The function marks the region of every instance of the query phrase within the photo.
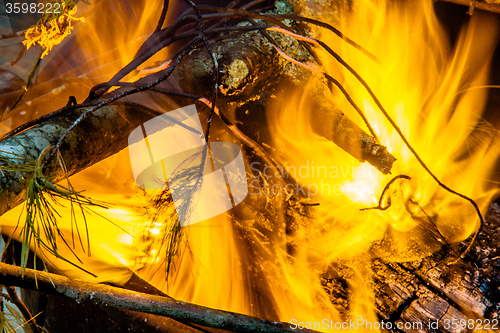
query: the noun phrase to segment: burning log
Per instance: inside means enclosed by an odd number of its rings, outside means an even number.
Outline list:
[[[75,120],[106,99],[115,99],[131,88],[122,88],[100,98],[89,99],[82,105],[69,106],[24,125],[10,133],[0,143],[0,150],[6,159],[19,164],[24,164],[28,161],[14,161],[12,154],[26,155],[25,147],[33,147],[30,151],[31,158],[36,160],[45,148],[60,143],[60,138],[71,128],[71,135],[67,137],[60,150],[69,175],[84,169],[126,147],[128,135],[135,127],[164,111],[155,109],[155,102],[166,108],[175,108],[176,102],[187,103],[182,97],[194,98],[209,95],[214,70],[211,57],[205,50],[196,50],[181,63],[175,74],[148,92],[142,92],[139,104],[136,96],[120,98],[122,102],[103,107],[97,110],[90,119],[73,128]],[[296,77],[298,70],[285,72],[282,59],[263,38],[259,33],[253,33],[242,39],[228,39],[217,43],[214,49],[222,69],[219,100],[221,104],[243,103],[253,98],[273,83],[281,80],[279,76]],[[395,158],[373,137],[360,128],[330,101],[326,95],[326,85],[317,83],[313,97],[316,122],[313,130],[336,144],[361,162],[367,161],[383,173],[389,173]],[[23,201],[26,176],[7,172],[1,175],[3,184],[8,184],[0,190],[0,199],[5,198],[0,206],[0,215]],[[52,165],[46,172],[47,178],[57,182],[64,177],[56,161],[52,160]],[[150,75],[138,81],[135,86],[151,84],[160,78],[163,73]],[[168,91],[176,86],[183,93],[168,99],[158,93]],[[300,75],[305,80],[308,75],[301,71]],[[9,137],[25,129],[25,131],[12,138]],[[108,138],[113,145],[105,144]]]
[[[133,83],[120,83],[127,71],[120,72],[114,79],[95,88],[84,105],[67,107],[57,114],[41,119],[45,122],[2,142],[7,146],[5,162],[21,168],[24,163],[30,168],[35,164],[41,169],[43,153],[50,146],[58,145],[67,170],[71,174],[121,149],[131,129],[146,120],[169,109],[163,104],[174,95],[183,101],[208,100],[213,91],[214,73],[220,74],[216,104],[244,103],[257,97],[262,91],[273,93],[272,85],[281,75],[302,82],[311,78],[296,68],[285,70],[284,61],[257,31],[238,38],[228,38],[205,45],[212,51],[184,49],[182,57],[172,59],[175,64],[184,58],[170,77],[166,78],[165,71],[170,63],[156,69],[150,68],[143,71],[157,72]],[[446,319],[462,319],[468,310],[479,316],[485,316],[496,311],[489,303],[482,307],[480,297],[468,285],[466,295],[472,296],[473,301],[457,292],[461,287],[454,276],[451,284],[447,268],[436,260],[429,265],[435,268],[439,266],[439,277],[432,277],[432,270],[423,269],[428,259],[423,259],[414,265],[388,263],[380,259],[370,263],[376,272],[376,285],[388,286],[377,296],[378,314],[393,323],[400,321]],[[247,247],[259,247],[269,260],[265,262],[252,253],[258,268],[249,265],[255,277],[265,280],[262,268],[283,248],[288,256],[284,263],[308,256],[307,268],[310,269],[308,253],[299,253],[302,247],[300,232],[307,232],[315,217],[302,211],[309,206],[292,195],[270,196],[261,192],[261,197],[251,199],[239,221],[237,214],[233,217],[242,235],[248,233]],[[326,86],[318,81],[316,87],[309,91],[309,97],[312,102],[313,131],[336,144],[360,161],[368,161],[385,174],[390,171],[394,158],[387,150],[345,116],[325,94]],[[16,173],[9,170],[2,173],[8,190],[3,195],[15,204],[21,201],[25,184],[21,170]],[[54,159],[43,172],[52,181],[63,178],[65,174]],[[289,48],[280,43],[280,47],[296,56],[296,44]],[[267,27],[243,26],[234,29],[263,30]],[[408,279],[417,282],[420,289],[414,290],[406,283]],[[86,114],[91,115],[76,126],[74,120]],[[342,289],[342,279],[334,276],[340,286],[335,292],[349,292]],[[467,309],[457,315],[461,303],[466,304]],[[25,146],[32,150],[30,159],[26,157]],[[122,88],[106,94],[109,88],[115,86]],[[419,204],[410,197],[406,204]],[[7,203],[0,213],[12,207]],[[236,127],[225,118],[225,125]],[[320,234],[324,235],[329,230],[321,228]],[[30,177],[30,170],[24,173],[24,178]],[[89,289],[84,288],[86,295],[92,295]],[[69,134],[62,143],[58,139]],[[362,238],[354,234],[353,241]],[[33,281],[23,283],[32,287]],[[289,224],[291,217],[298,221]],[[285,244],[284,239],[290,239],[290,244]],[[141,303],[133,303],[137,307],[141,308]],[[117,144],[109,145],[110,139]],[[19,155],[26,158],[18,161]],[[230,113],[230,106],[224,112]],[[13,285],[10,279],[5,282]],[[278,316],[278,310],[272,315]]]
[[[328,92],[320,82],[315,83],[306,96],[312,103],[311,107],[312,127],[313,131],[318,134],[335,143],[344,150],[361,162],[368,162],[384,174],[390,173],[393,163],[397,160],[394,156],[390,154],[386,147],[382,145],[373,137],[360,128],[339,109],[332,101],[331,96],[328,96]]]

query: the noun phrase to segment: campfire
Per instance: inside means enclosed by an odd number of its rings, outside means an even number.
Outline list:
[[[221,3],[104,0],[98,1],[39,1],[44,13],[36,19],[28,7],[5,2],[5,33],[0,41],[10,51],[0,54],[0,88],[2,112],[0,151],[0,225],[6,244],[1,264],[0,282],[8,293],[1,296],[20,308],[19,323],[4,328],[22,326],[28,331],[68,331],[66,320],[83,332],[110,321],[123,323],[104,331],[121,331],[142,325],[165,331],[213,331],[217,329],[256,332],[331,331],[437,332],[496,331],[499,326],[499,253],[500,208],[493,202],[498,194],[497,160],[500,156],[498,129],[498,42],[500,33],[497,1],[418,1],[404,0],[261,1]],[[75,318],[58,318],[56,307],[75,307]],[[19,299],[13,286],[34,290]],[[46,294],[75,299],[69,304]]]

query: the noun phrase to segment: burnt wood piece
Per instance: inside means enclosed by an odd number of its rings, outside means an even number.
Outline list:
[[[377,258],[371,258],[371,269],[374,275],[373,284],[377,313],[380,320],[393,326],[392,332],[471,332],[470,327],[484,328],[483,332],[496,332],[500,327],[500,207],[493,202],[486,216],[487,221],[479,234],[475,244],[470,252],[464,259],[453,265],[449,265],[450,257],[456,256],[448,248],[444,248],[431,256],[417,261],[401,263],[387,262]],[[331,296],[332,301],[341,312],[348,308],[349,288],[345,278],[349,273],[349,269],[338,262],[324,276],[324,286]],[[456,251],[464,250],[468,244],[468,240],[460,243]]]

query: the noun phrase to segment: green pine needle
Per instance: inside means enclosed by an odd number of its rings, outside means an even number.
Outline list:
[[[22,247],[20,265],[24,275],[28,262],[30,247],[40,254],[48,253],[71,264],[89,274],[94,275],[61,255],[58,250],[58,241],[62,241],[80,263],[82,262],[73,250],[76,246],[74,234],[76,233],[79,244],[85,252],[85,247],[90,257],[90,242],[85,214],[92,212],[91,207],[108,208],[105,203],[96,201],[74,190],[69,180],[65,166],[60,155],[57,155],[58,162],[66,177],[67,187],[54,183],[43,175],[44,157],[53,147],[46,147],[36,161],[22,156],[11,154],[10,158],[0,157],[0,171],[21,172],[32,175],[27,179],[27,183],[24,224],[21,223],[22,216],[19,217],[17,229],[22,224],[21,231]],[[70,245],[58,225],[58,221],[61,217],[57,212],[58,206],[63,207],[65,202],[69,202],[71,210],[71,236],[72,244]],[[76,209],[81,211],[85,225],[86,245],[85,245],[78,227]],[[34,263],[36,270],[36,259]]]

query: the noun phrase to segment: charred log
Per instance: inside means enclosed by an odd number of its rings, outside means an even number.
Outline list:
[[[500,268],[498,257],[500,237],[500,207],[496,204],[492,204],[486,217],[487,222],[478,235],[477,244],[464,260],[452,265],[447,264],[451,248],[445,248],[431,256],[417,261],[401,263],[389,262],[375,257],[367,264],[374,274],[373,284],[377,311],[380,321],[387,323],[385,327],[391,332],[467,332],[474,328],[492,332],[500,327],[500,308],[499,304]],[[339,311],[345,313],[349,306],[349,285],[345,278],[351,274],[347,264],[337,263],[332,266],[324,276],[324,286]],[[461,251],[469,245],[467,240],[459,245]]]

